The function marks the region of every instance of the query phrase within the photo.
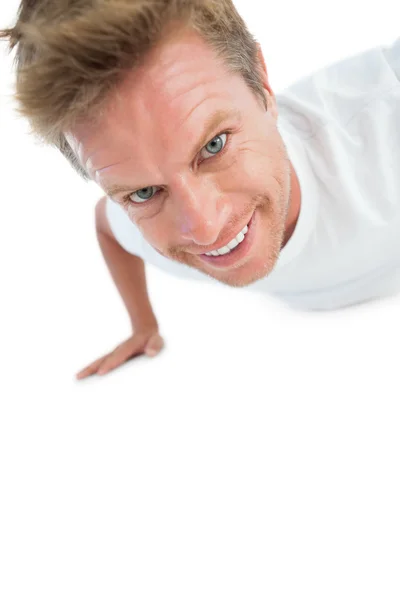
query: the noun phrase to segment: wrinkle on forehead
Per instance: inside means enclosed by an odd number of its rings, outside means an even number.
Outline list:
[[[215,50],[203,39],[201,35],[192,29],[186,27],[166,37],[164,41],[151,50],[145,60],[138,66],[128,73],[120,85],[121,96],[125,96],[125,91],[130,95],[132,88],[139,96],[142,90],[146,95],[154,93],[159,97],[170,98],[172,102],[192,89],[205,86],[209,83],[214,83],[224,75],[231,75],[224,61],[217,55]],[[183,78],[183,88],[178,82]]]
[[[213,49],[194,31],[172,40],[169,45],[156,49],[143,64],[129,72],[116,89],[102,115],[101,123],[96,126],[85,124],[84,130],[78,131],[77,142],[80,159],[87,169],[95,170],[95,176],[113,166],[119,165],[132,159],[131,152],[139,135],[141,140],[146,137],[143,151],[147,151],[146,144],[155,144],[159,148],[169,148],[172,136],[176,133],[191,143],[198,134],[195,111],[201,111],[200,107],[219,100],[228,102],[233,99],[234,93],[226,83],[224,75],[221,71],[221,61],[217,59]],[[192,117],[193,133],[185,132],[185,128]],[[148,159],[139,148],[141,161],[145,164]],[[227,77],[232,77],[232,73],[226,70]],[[152,148],[151,153],[157,152],[157,148]],[[209,111],[205,111],[206,118]],[[116,160],[120,156],[122,160]]]

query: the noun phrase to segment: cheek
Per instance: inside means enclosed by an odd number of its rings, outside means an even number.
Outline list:
[[[269,189],[273,180],[274,166],[269,157],[265,152],[261,152],[261,147],[255,148],[244,148],[239,152],[236,164],[229,174],[229,180],[232,191],[241,191],[248,194],[261,193]]]
[[[139,229],[144,239],[160,254],[164,256],[163,252],[168,248],[168,230],[162,218],[156,218],[152,219],[142,219],[140,224]]]

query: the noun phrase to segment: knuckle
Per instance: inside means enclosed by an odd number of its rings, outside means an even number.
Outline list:
[[[112,363],[110,360],[105,360],[99,365],[99,369],[101,370],[108,369]]]

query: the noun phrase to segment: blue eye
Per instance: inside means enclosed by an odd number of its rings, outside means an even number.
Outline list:
[[[135,202],[143,202],[147,201],[152,198],[153,195],[152,190],[157,186],[148,186],[150,187],[143,188],[133,193],[132,195],[136,194],[138,197],[140,199]]]
[[[227,135],[228,134],[224,133],[217,136],[210,141],[201,151],[206,150],[206,152],[208,152],[213,156],[220,153],[223,149],[224,148],[226,143]]]
[[[145,203],[152,199],[156,195],[157,191],[153,192],[159,186],[149,186],[144,188],[143,188],[132,193],[125,197],[124,198],[124,203],[136,204]],[[133,200],[134,195],[137,197]]]

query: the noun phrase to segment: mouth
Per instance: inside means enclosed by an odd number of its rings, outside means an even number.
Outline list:
[[[252,246],[255,235],[255,225],[256,217],[255,219],[256,212],[254,212],[250,221],[247,225],[247,232],[245,227],[243,233],[235,238],[237,244],[232,250],[225,246],[224,250],[224,254],[216,256],[211,256],[204,254],[197,255],[201,260],[217,269],[222,269],[230,267],[234,265],[238,267],[238,263],[244,260],[247,256]]]

